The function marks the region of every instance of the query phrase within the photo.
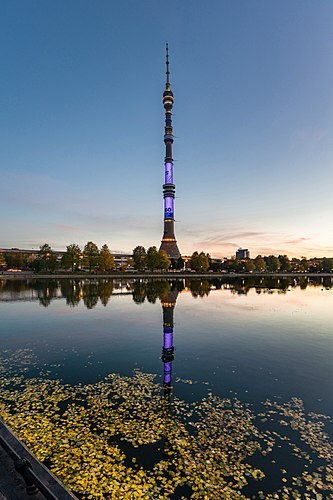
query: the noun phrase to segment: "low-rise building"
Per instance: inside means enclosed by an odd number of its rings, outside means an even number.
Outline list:
[[[236,251],[236,258],[240,260],[245,259],[249,259],[250,257],[250,253],[248,249],[244,249],[240,248]]]

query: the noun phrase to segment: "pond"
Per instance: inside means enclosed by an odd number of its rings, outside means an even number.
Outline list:
[[[187,279],[159,280],[37,279],[0,281],[0,415],[37,456],[80,498],[214,499],[219,498],[333,498],[333,331],[333,290],[331,278],[228,278],[207,280]]]

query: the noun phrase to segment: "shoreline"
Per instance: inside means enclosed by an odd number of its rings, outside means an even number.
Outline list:
[[[64,273],[54,274],[48,273],[39,274],[19,272],[20,273],[8,273],[4,272],[0,275],[0,279],[16,280],[23,279],[146,279],[161,278],[165,279],[206,278],[212,279],[217,278],[247,278],[264,277],[287,278],[318,277],[316,278],[327,277],[333,277],[333,273],[288,272],[281,272],[271,273],[267,272],[257,273],[233,273],[211,272],[147,272],[141,273],[137,272],[133,273],[128,272],[116,273]]]

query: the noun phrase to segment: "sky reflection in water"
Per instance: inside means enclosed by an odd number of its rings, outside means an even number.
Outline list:
[[[163,323],[160,299],[167,301],[169,287],[179,290],[174,315],[174,326],[173,397],[191,404],[204,398],[210,393],[222,398],[236,398],[243,402],[250,402],[259,412],[260,404],[268,398],[282,404],[294,397],[302,399],[307,413],[312,411],[333,415],[333,375],[332,290],[330,281],[307,284],[304,277],[302,283],[280,282],[268,280],[262,282],[233,280],[206,282],[193,281],[163,282],[71,282],[40,281],[22,282],[3,282],[0,295],[1,331],[0,337],[3,350],[31,349],[38,362],[29,370],[29,376],[44,376],[71,384],[95,384],[112,372],[122,377],[132,377],[134,369],[158,375],[154,382],[163,381],[163,363],[161,359],[163,340]]]
[[[301,397],[315,409],[333,412],[333,334],[331,326],[333,315],[332,305],[333,289],[318,282],[316,286],[307,286],[306,290],[286,285],[285,291],[265,288],[266,282],[248,290],[241,281],[222,283],[222,289],[216,289],[214,285],[193,281],[177,283],[178,288],[185,288],[178,294],[174,315],[174,345],[176,350],[173,371],[175,376],[210,382],[218,392],[233,391],[243,398],[249,393],[251,401],[279,395],[286,399],[291,396]],[[159,296],[165,290],[159,281],[150,287],[149,283],[122,282],[102,283],[87,282],[60,283],[40,281],[35,283],[7,282],[1,292],[1,341],[3,348],[32,347],[44,363],[62,363],[56,373],[67,382],[94,382],[111,372],[129,375],[136,366],[146,372],[160,374],[164,371],[160,358],[163,339],[162,309]],[[71,307],[65,306],[65,299],[68,303],[77,301],[77,306]],[[267,284],[278,286],[277,281]],[[203,298],[192,295],[205,294]],[[106,305],[102,305],[100,296]]]

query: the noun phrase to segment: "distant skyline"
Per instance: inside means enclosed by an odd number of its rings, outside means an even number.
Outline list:
[[[46,242],[59,251],[74,242],[82,246],[90,239],[100,246],[107,243],[112,251],[130,253],[137,244],[159,247],[163,228],[164,118],[162,95],[165,84],[165,41],[169,42],[171,82],[175,100],[173,111],[176,238],[182,255],[204,250],[215,257],[230,256],[240,247],[249,248],[252,257],[269,254],[314,257],[333,257],[332,195],[333,177],[333,3],[327,0],[282,0],[275,2],[260,0],[213,0],[209,2],[169,0],[167,5],[160,0],[89,1],[85,0],[4,0],[0,12],[0,50],[2,65],[0,88],[0,145],[1,215],[0,248],[37,248]]]

